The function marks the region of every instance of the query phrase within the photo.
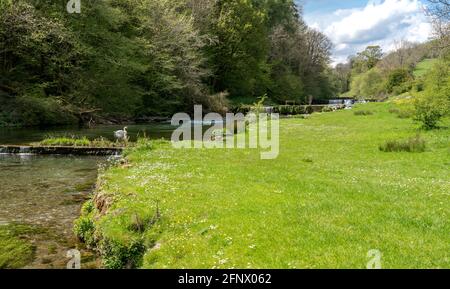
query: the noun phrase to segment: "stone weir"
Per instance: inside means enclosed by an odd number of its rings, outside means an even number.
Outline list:
[[[77,147],[55,146],[28,146],[6,145],[0,145],[0,154],[26,154],[49,155],[69,155],[92,156],[100,156],[119,155],[123,152],[123,148],[112,148],[90,147]]]

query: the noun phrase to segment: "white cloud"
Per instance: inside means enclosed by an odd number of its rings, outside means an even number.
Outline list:
[[[423,12],[423,6],[419,0],[387,0],[383,1],[371,1],[363,8],[337,10],[330,14],[319,17],[315,17],[314,22],[307,20],[311,26],[322,31],[335,43],[334,63],[345,61],[348,56],[362,50],[369,45],[380,45],[386,52],[393,49],[394,41],[402,39],[415,42],[423,42],[429,39],[432,28]]]

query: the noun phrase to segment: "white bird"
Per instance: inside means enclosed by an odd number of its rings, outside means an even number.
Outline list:
[[[122,141],[126,141],[128,140],[127,127],[123,127],[125,128],[123,130],[119,130],[114,132],[114,135],[116,139]]]

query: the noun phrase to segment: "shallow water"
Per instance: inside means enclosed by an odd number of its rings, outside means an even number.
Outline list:
[[[53,156],[20,155],[14,155],[0,154],[0,226],[15,223],[37,226],[45,229],[46,233],[30,237],[36,249],[34,261],[25,268],[65,268],[67,263],[66,254],[69,249],[80,248],[82,255],[82,268],[95,268],[100,266],[98,259],[78,244],[72,231],[73,227],[73,221],[79,216],[82,203],[86,200],[92,192],[97,178],[98,165],[106,161],[106,157]],[[0,145],[5,144],[24,145],[39,141],[48,136],[86,136],[90,139],[102,137],[113,140],[113,132],[124,126],[99,126],[91,129],[72,127],[63,127],[46,129],[30,128],[0,128]],[[170,138],[175,126],[162,124],[129,125],[128,129],[131,142],[136,140],[138,136],[145,136],[152,139]]]
[[[97,173],[97,165],[105,159],[97,157],[71,157],[24,155],[0,155],[0,224],[18,223],[36,226],[46,230],[45,235],[34,236],[33,243],[36,248],[36,257],[34,261],[29,267],[34,268],[64,268],[66,263],[66,251],[77,246],[76,241],[72,232],[73,222],[79,214],[81,205],[88,197],[96,181]]]

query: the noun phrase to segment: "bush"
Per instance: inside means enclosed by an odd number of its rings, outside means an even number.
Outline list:
[[[394,70],[389,74],[386,86],[387,90],[390,93],[394,92],[393,93],[397,95],[410,90],[412,85],[410,81],[412,78],[408,70],[401,68],[400,69],[396,69]]]
[[[308,106],[298,105],[281,105],[274,108],[274,112],[283,115],[294,115],[311,114],[312,112],[312,108]]]
[[[435,65],[426,76],[425,81],[425,90],[421,93],[417,95],[415,102],[415,119],[421,122],[424,129],[430,130],[438,127],[439,122],[442,117],[449,114],[450,110],[450,69],[448,63],[442,61],[435,64]]]
[[[224,115],[229,111],[230,103],[229,105],[229,100],[227,98],[229,94],[227,93],[229,92],[222,92],[214,95],[210,95],[206,97],[206,102],[205,104],[210,112],[218,113],[222,115]]]
[[[74,233],[78,238],[81,242],[83,242],[89,247],[94,247],[96,243],[96,240],[94,235],[95,233],[95,225],[90,217],[91,216],[82,216],[74,222],[74,226],[73,229]]]
[[[424,152],[426,148],[426,143],[418,134],[418,136],[410,138],[406,140],[394,140],[388,141],[384,144],[379,147],[380,150],[384,152]]]
[[[356,116],[365,116],[371,115],[375,114],[371,111],[367,110],[358,110],[360,111],[355,111],[354,114]]]
[[[111,269],[124,269],[122,268],[131,269],[138,268],[141,266],[146,248],[141,238],[133,240],[128,244],[124,244],[118,241],[114,240],[107,239],[103,239],[101,243],[100,249],[103,260],[103,264],[106,268]]]
[[[384,96],[385,90],[385,78],[379,70],[374,68],[362,74],[357,75],[352,78],[351,89],[349,95],[359,98],[366,98],[364,99],[373,98],[380,98]]]

